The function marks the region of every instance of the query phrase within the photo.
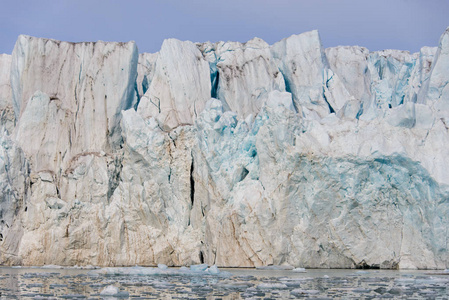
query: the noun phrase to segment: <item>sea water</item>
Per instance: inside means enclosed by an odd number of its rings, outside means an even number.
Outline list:
[[[219,273],[195,272],[185,268],[157,268],[134,270],[130,268],[116,268],[117,271],[85,270],[70,268],[12,268],[2,267],[0,271],[0,287],[1,299],[294,299],[298,298],[331,299],[449,299],[449,277],[445,272],[429,271],[345,270],[326,269],[314,270],[307,269],[305,273],[291,270],[219,269]]]

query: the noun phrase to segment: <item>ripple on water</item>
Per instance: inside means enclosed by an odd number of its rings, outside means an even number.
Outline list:
[[[73,299],[102,298],[101,292],[109,286],[115,287],[114,299],[124,298],[135,299],[159,299],[163,298],[180,299],[291,299],[304,297],[318,299],[376,299],[391,298],[440,299],[448,295],[449,277],[435,273],[430,275],[420,272],[381,271],[371,272],[367,271],[359,272],[352,270],[307,270],[307,273],[300,273],[289,270],[251,270],[234,269],[228,270],[235,275],[218,276],[215,268],[212,272],[200,271],[191,272],[187,267],[182,270],[162,267],[155,269],[133,268],[113,269],[114,274],[103,274],[102,269],[94,270],[97,276],[90,276],[93,270],[73,269],[58,269],[58,273],[50,269],[0,268],[0,291],[2,299]]]

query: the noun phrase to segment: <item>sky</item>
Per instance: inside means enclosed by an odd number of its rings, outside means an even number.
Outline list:
[[[271,44],[291,35],[318,29],[324,47],[343,45],[357,45],[366,47],[372,51],[387,49],[398,49],[416,52],[423,46],[437,46],[441,35],[449,25],[449,0],[295,0],[158,0],[1,0],[0,19],[0,53],[11,53],[18,35],[23,34],[74,42],[89,41],[136,41],[140,52],[158,52],[165,38],[174,38],[196,42],[237,41],[244,42],[258,36]]]

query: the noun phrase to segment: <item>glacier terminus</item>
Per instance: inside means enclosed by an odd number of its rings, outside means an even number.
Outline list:
[[[276,265],[309,268],[448,269],[449,259],[449,27],[441,36],[438,47],[424,47],[417,53],[395,50],[371,51],[358,46],[323,47],[317,30],[295,35],[270,45],[257,37],[247,42],[196,43],[167,38],[158,53],[139,53],[135,43],[101,42],[72,43],[20,35],[11,55],[0,54],[0,265],[74,265],[123,266],[163,264],[169,266],[207,264],[222,267],[255,267]]]

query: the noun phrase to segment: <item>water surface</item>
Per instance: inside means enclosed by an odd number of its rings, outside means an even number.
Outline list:
[[[109,297],[100,294],[107,286],[112,285],[118,288],[121,292],[116,296],[128,299],[294,299],[298,298],[335,299],[449,299],[449,275],[437,275],[435,271],[406,271],[372,270],[363,271],[351,270],[309,270],[305,273],[296,273],[290,270],[223,269],[219,274],[195,273],[172,273],[152,275],[120,275],[100,274],[87,270],[72,269],[10,268],[2,267],[0,271],[0,287],[1,299],[120,299],[116,297]]]

